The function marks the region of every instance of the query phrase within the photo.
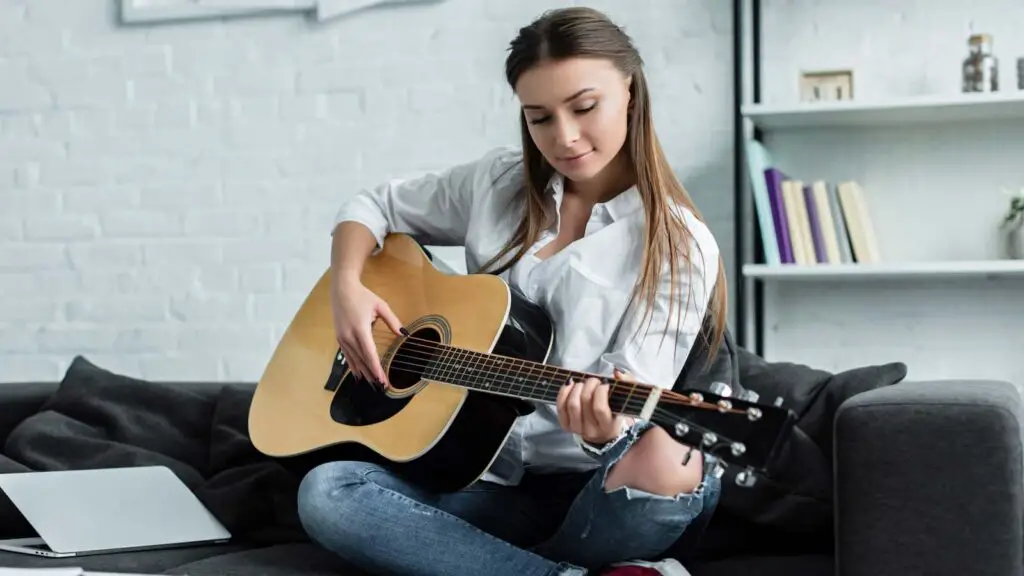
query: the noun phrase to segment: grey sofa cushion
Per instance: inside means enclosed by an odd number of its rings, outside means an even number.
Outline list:
[[[911,382],[861,395],[844,404],[836,419],[837,526],[842,573],[853,575],[896,574],[969,574],[973,576],[996,576],[1024,573],[1024,458],[1024,402],[1015,386],[1004,381],[951,381]]]
[[[833,556],[824,555],[808,555],[804,556],[758,556],[742,557],[691,566],[686,567],[694,576],[831,576],[835,573]]]
[[[196,561],[203,558],[232,553],[244,549],[243,546],[227,544],[226,545],[202,546],[173,549],[105,554],[88,556],[77,558],[48,558],[5,552],[0,552],[0,566],[14,568],[82,567],[89,571],[120,573],[147,574],[159,574],[171,568]]]
[[[167,570],[166,574],[196,576],[369,576],[365,572],[346,564],[331,553],[313,544],[288,544],[210,557]],[[782,557],[743,557],[686,567],[695,576],[745,576],[751,574],[767,576],[833,576],[833,558],[829,556]]]
[[[167,574],[195,576],[337,576],[366,576],[366,573],[348,565],[335,555],[316,545],[305,543],[279,545],[245,551],[203,559],[167,570]]]

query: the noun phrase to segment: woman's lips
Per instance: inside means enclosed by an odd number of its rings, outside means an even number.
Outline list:
[[[587,158],[594,151],[592,150],[575,156],[567,157],[562,158],[562,161],[566,163],[577,163]]]

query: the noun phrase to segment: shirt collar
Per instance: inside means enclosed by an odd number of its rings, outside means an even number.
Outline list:
[[[619,220],[631,215],[638,210],[642,209],[642,204],[638,189],[634,185],[606,202],[597,204],[595,208],[601,210],[613,220]],[[564,194],[565,176],[556,171],[549,180],[547,191],[554,199],[557,215]]]

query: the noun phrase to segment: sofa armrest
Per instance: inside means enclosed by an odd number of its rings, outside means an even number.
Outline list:
[[[1016,387],[1004,381],[953,381],[907,382],[853,396],[839,408],[835,420],[836,550],[838,573],[848,576],[875,576],[916,574],[969,574],[973,576],[1019,574],[1024,570],[1024,480],[1022,476],[1022,399]]]

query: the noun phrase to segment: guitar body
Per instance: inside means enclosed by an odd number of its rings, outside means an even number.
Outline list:
[[[274,352],[256,388],[249,411],[249,434],[256,449],[301,472],[328,460],[356,460],[379,463],[422,487],[439,492],[455,491],[474,483],[488,469],[506,440],[517,417],[530,412],[532,405],[516,398],[486,393],[422,377],[430,362],[438,360],[423,343],[429,341],[479,352],[544,363],[551,349],[553,330],[546,312],[511,289],[501,278],[493,275],[449,275],[435,267],[419,244],[409,236],[392,234],[386,240],[383,249],[366,261],[362,283],[387,302],[412,337],[408,340],[396,335],[379,319],[372,328],[377,352],[393,386],[388,390],[353,378],[339,350],[333,327],[329,275],[320,278],[295,315]]]

